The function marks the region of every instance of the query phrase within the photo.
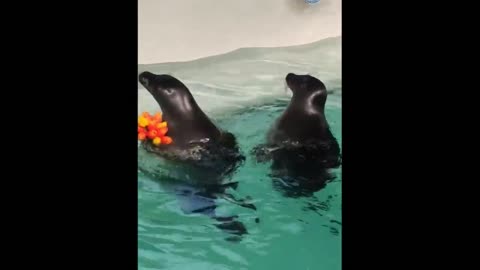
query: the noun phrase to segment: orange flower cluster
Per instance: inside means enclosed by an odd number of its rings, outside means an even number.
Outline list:
[[[153,144],[157,146],[163,144],[167,145],[172,143],[173,139],[166,135],[168,131],[167,122],[162,121],[162,113],[156,113],[155,115],[151,116],[148,112],[144,112],[138,119],[138,139],[142,141],[148,139],[152,140]]]

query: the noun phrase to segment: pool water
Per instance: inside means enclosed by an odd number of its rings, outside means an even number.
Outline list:
[[[252,203],[256,206],[256,210],[244,208],[223,199],[217,199],[217,214],[221,216],[238,215],[238,219],[246,226],[248,233],[238,242],[227,241],[228,234],[214,226],[212,219],[202,214],[187,214],[183,212],[175,196],[159,184],[163,179],[152,179],[138,172],[138,263],[139,269],[276,269],[321,269],[332,270],[341,269],[341,239],[342,235],[341,200],[341,167],[332,171],[337,177],[324,188],[310,197],[289,198],[272,185],[272,180],[269,176],[269,164],[257,164],[250,152],[254,146],[263,142],[268,129],[284,110],[289,102],[289,97],[285,96],[282,77],[288,73],[309,68],[305,61],[297,65],[297,70],[290,64],[276,60],[275,68],[269,71],[273,74],[279,73],[278,78],[266,75],[257,79],[262,89],[251,89],[245,95],[254,98],[263,97],[254,102],[247,100],[240,102],[222,95],[223,90],[235,93],[235,82],[214,82],[221,74],[212,67],[207,67],[211,72],[209,77],[204,73],[197,74],[185,72],[179,78],[190,88],[200,106],[209,114],[219,127],[235,134],[247,161],[233,175],[233,181],[239,181],[238,189],[228,191],[237,198],[250,197]],[[341,146],[341,98],[340,71],[324,71],[328,67],[317,64],[320,68],[310,73],[325,82],[327,89],[332,90],[326,105],[326,116],[334,135]],[[304,59],[311,59],[312,54],[336,55],[331,51],[337,48],[317,44],[314,49],[308,50]],[[145,69],[153,68],[152,72],[167,72],[177,63],[158,67],[141,67]],[[286,50],[279,50],[275,55],[286,61],[292,53]],[[218,109],[216,105],[223,99],[233,110]],[[151,103],[140,100],[140,110],[159,110],[146,105]],[[202,84],[197,92],[188,82],[196,81]],[[236,68],[248,74],[248,69],[240,63]],[[211,95],[217,95],[218,99],[208,101],[202,98]],[[183,71],[198,64],[186,63]],[[326,57],[321,60],[327,63],[333,59]],[[268,61],[273,61],[274,55],[270,53]],[[242,62],[253,54],[245,54]],[[220,58],[215,63],[224,63]],[[255,58],[265,57],[263,53]],[[246,76],[246,80],[253,81]],[[266,92],[270,94],[261,96]]]

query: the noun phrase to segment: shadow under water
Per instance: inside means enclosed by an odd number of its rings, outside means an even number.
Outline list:
[[[215,226],[225,232],[231,235],[225,240],[239,242],[242,235],[248,234],[246,227],[242,222],[237,220],[238,215],[226,216],[219,216],[216,212],[217,205],[216,200],[222,199],[248,209],[256,210],[256,207],[246,199],[237,199],[227,191],[230,189],[236,190],[238,186],[238,182],[229,181],[237,169],[245,160],[244,156],[235,150],[231,151],[222,147],[217,147],[207,144],[202,145],[194,152],[198,155],[203,157],[197,161],[192,159],[191,153],[186,154],[183,158],[176,156],[177,160],[170,156],[168,158],[161,153],[152,150],[151,145],[143,143],[139,149],[139,170],[145,175],[154,180],[168,193],[174,195],[180,206],[183,213],[188,214],[201,214],[209,217],[216,221]],[[223,160],[218,158],[223,156]]]

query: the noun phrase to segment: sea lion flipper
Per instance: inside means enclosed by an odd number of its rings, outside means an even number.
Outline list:
[[[244,199],[236,199],[233,195],[226,193],[224,193],[219,195],[219,198],[225,199],[225,200],[238,205],[242,207],[254,210],[257,210],[255,205],[251,203],[246,202]]]

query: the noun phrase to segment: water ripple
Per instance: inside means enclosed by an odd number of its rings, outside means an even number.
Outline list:
[[[329,92],[326,108],[326,115],[334,134],[341,144],[341,123],[342,94],[339,57],[339,40],[330,40],[327,42],[305,47],[272,50],[262,49],[236,52],[215,58],[215,61],[206,59],[191,62],[162,64],[141,67],[140,69],[158,73],[173,73],[189,86],[198,103],[221,127],[235,134],[242,149],[248,155],[245,164],[239,168],[233,180],[239,182],[238,189],[230,192],[240,198],[250,197],[257,208],[257,212],[242,208],[223,199],[217,200],[217,214],[224,216],[237,215],[247,228],[248,234],[239,242],[225,241],[230,236],[213,225],[216,221],[200,214],[190,215],[183,212],[177,198],[162,188],[159,183],[138,173],[138,243],[139,269],[185,269],[214,270],[247,269],[251,270],[262,269],[341,269],[341,238],[342,234],[341,201],[341,168],[333,171],[338,177],[311,198],[286,198],[275,189],[269,176],[269,164],[256,164],[248,154],[254,145],[263,141],[268,128],[283,111],[291,99],[284,92],[284,76],[289,72],[308,72],[324,81]],[[146,110],[156,111],[159,107],[148,92],[139,87],[139,112]]]

